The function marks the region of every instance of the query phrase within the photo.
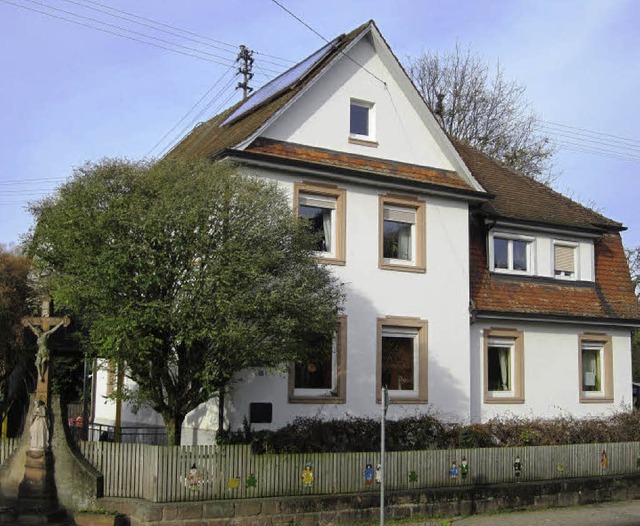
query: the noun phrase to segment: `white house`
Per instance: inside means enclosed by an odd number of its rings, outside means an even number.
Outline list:
[[[632,404],[630,331],[640,320],[619,233],[624,227],[519,174],[511,172],[474,149],[446,137],[372,20],[330,43],[241,102],[193,130],[169,155],[187,158],[226,158],[238,161],[246,172],[276,181],[290,193],[293,208],[325,235],[317,256],[347,285],[345,311],[330,361],[291,365],[288,371],[245,370],[226,399],[229,428],[238,428],[246,416],[255,428],[277,429],[298,416],[321,415],[325,417],[378,416],[380,386],[390,387],[390,418],[430,412],[452,421],[483,421],[499,414],[542,416],[567,413],[577,416],[610,412]],[[215,402],[193,411],[184,422],[183,443],[211,442],[218,423]],[[104,372],[99,375],[94,394],[94,421],[113,423],[115,406],[102,400],[109,383]],[[162,422],[143,408],[135,414],[125,405],[122,424]]]

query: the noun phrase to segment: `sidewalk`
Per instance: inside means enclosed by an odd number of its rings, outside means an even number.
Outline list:
[[[551,525],[574,526],[640,526],[640,501],[626,501],[579,506],[575,506],[567,508],[558,508],[536,511],[509,512],[487,515],[477,515],[462,519],[452,519],[451,523],[455,526],[544,526]]]

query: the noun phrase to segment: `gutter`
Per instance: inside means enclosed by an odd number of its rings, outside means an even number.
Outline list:
[[[475,318],[479,320],[484,319],[490,320],[492,319],[529,322],[543,322],[569,324],[602,325],[631,328],[629,329],[640,328],[640,319],[610,318],[598,317],[588,318],[577,316],[570,316],[547,314],[534,314],[514,313],[494,311],[480,311],[475,313]]]

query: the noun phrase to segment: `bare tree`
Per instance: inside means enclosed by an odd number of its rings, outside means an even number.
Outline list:
[[[426,102],[445,132],[479,149],[512,169],[549,185],[554,181],[557,175],[552,168],[552,157],[557,150],[547,136],[541,132],[541,124],[535,113],[530,110],[528,102],[523,98],[525,88],[516,82],[505,80],[502,68],[498,62],[493,72],[482,57],[468,48],[464,51],[458,43],[454,51],[448,53],[424,52],[417,58],[409,58],[409,73]]]
[[[625,251],[630,271],[631,279],[636,295],[640,299],[640,246],[630,249],[625,248]],[[632,335],[632,373],[634,382],[640,381],[640,329],[635,329]]]

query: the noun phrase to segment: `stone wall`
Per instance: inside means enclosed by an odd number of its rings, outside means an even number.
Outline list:
[[[158,524],[169,526],[221,526],[225,524],[259,526],[275,526],[289,524],[307,526],[377,520],[379,516],[379,493],[345,495],[309,496],[174,503],[153,503],[141,500],[104,498],[98,500],[98,506],[124,514],[129,518],[119,523],[133,526],[147,526]],[[449,517],[514,509],[556,507],[640,498],[640,475],[634,475],[519,483],[399,491],[388,494],[386,502],[387,518],[402,518],[414,516],[434,517]]]

